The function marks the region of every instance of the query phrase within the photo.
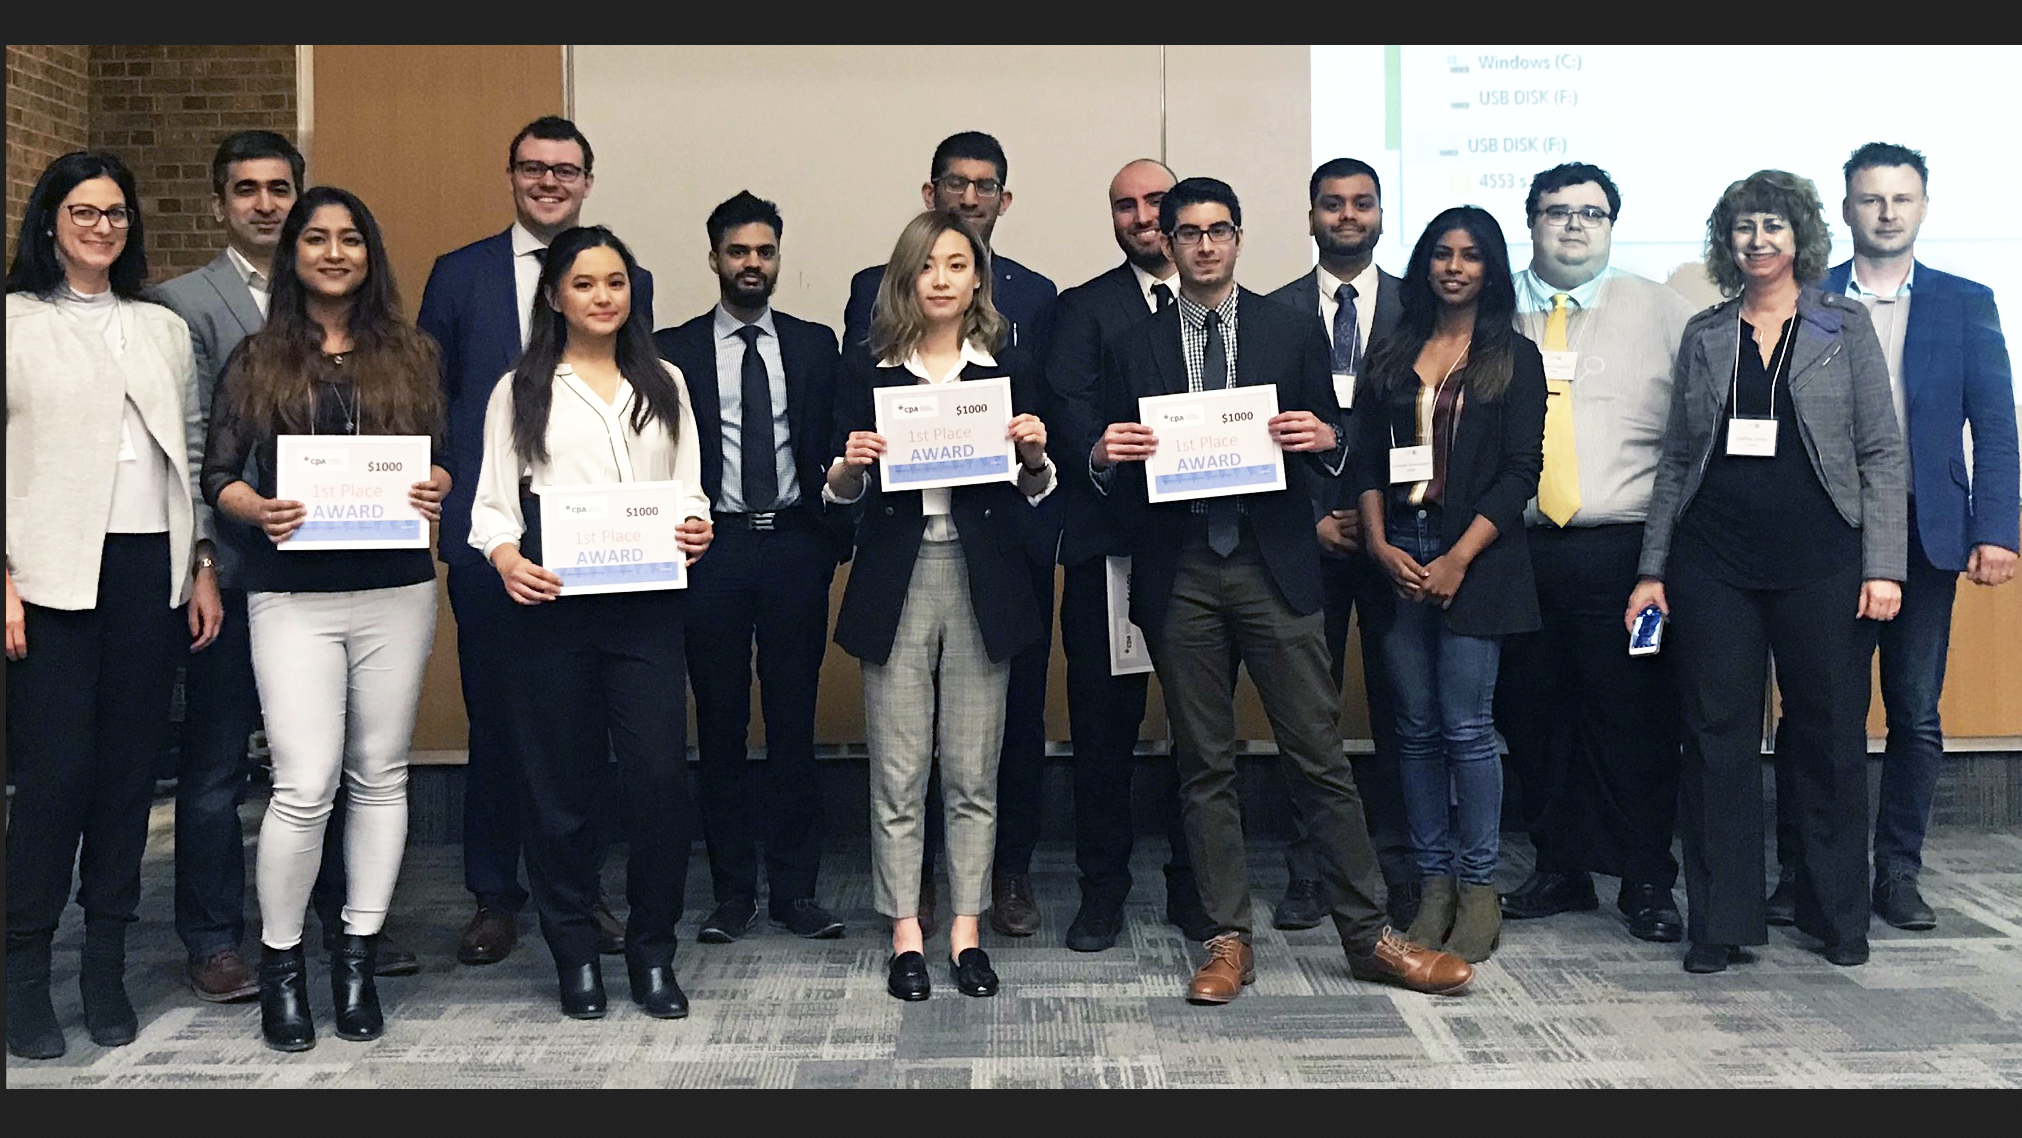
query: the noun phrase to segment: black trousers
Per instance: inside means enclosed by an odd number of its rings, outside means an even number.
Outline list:
[[[458,560],[449,562],[448,591],[457,627],[457,648],[462,692],[469,724],[462,841],[466,887],[480,904],[518,911],[529,895],[518,879],[522,847],[521,780],[512,747],[512,712],[507,673],[514,667],[505,631],[519,606],[506,592],[494,567],[479,561]]]
[[[716,902],[756,898],[758,841],[763,840],[771,902],[776,907],[814,895],[821,845],[821,796],[814,763],[814,728],[818,679],[826,644],[829,591],[835,564],[827,538],[813,521],[800,522],[796,511],[786,511],[779,530],[755,531],[719,521],[709,553],[692,567],[685,605],[687,671],[696,701],[702,818]],[[746,759],[754,641],[766,742],[761,776]]]
[[[1864,940],[1869,917],[1865,719],[1871,691],[1869,664],[1874,645],[1874,622],[1856,619],[1861,580],[1858,564],[1797,588],[1774,590],[1739,589],[1674,557],[1665,585],[1672,616],[1663,654],[1675,654],[1684,733],[1681,807],[1689,938],[1698,943],[1756,945],[1767,943],[1761,737],[1766,661],[1773,653],[1783,712],[1782,761],[1789,765],[1802,859],[1796,889],[1797,923],[1802,930],[1831,944]]]
[[[1099,556],[1065,568],[1060,614],[1074,769],[1075,850],[1084,898],[1121,903],[1133,883],[1128,865],[1134,840],[1132,777],[1140,765],[1134,754],[1147,704],[1148,673],[1114,676],[1110,672],[1105,557]],[[1190,856],[1180,818],[1176,761],[1162,758],[1144,765],[1157,786],[1154,793],[1170,853],[1166,871],[1168,893],[1177,888],[1194,889]]]
[[[37,941],[47,944],[67,903],[74,862],[78,868],[78,901],[88,925],[123,926],[136,920],[156,758],[167,743],[180,610],[167,604],[171,576],[168,534],[106,534],[94,608],[71,611],[24,603],[27,657],[7,663],[7,764],[15,789],[7,830],[7,939],[11,945]]]
[[[1537,851],[1537,869],[1554,872],[1593,871],[1670,889],[1679,870],[1670,850],[1677,809],[1680,742],[1672,648],[1640,658],[1628,655],[1622,611],[1636,582],[1643,526],[1629,523],[1565,529],[1549,525],[1529,527],[1528,538],[1542,617],[1541,631],[1510,636],[1504,640],[1495,703],[1496,724],[1508,745],[1506,765],[1519,782],[1522,816]]]
[[[598,818],[609,757],[615,752],[622,788],[622,819],[627,840],[627,960],[648,965],[668,963],[676,947],[674,927],[681,914],[692,823],[686,751],[683,600],[680,590],[571,596],[536,606],[513,606],[504,665],[510,690],[513,736],[526,788],[525,842],[529,881],[544,935],[559,966],[581,965],[597,958],[597,932],[593,916],[601,858]]]

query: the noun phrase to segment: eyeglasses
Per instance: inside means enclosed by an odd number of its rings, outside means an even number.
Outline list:
[[[549,164],[534,160],[521,160],[510,164],[511,172],[528,181],[537,181],[550,173],[557,182],[567,185],[576,183],[588,173],[583,167],[572,163]]]
[[[86,204],[74,204],[65,207],[72,222],[79,227],[87,229],[94,228],[100,218],[104,217],[114,229],[124,229],[130,225],[136,213],[123,206],[117,206],[105,209]]]
[[[990,199],[998,197],[1003,189],[1003,183],[996,179],[971,179],[956,173],[948,172],[936,178],[935,182],[943,191],[952,196],[959,196],[972,187],[980,199]]]
[[[1234,240],[1239,231],[1238,227],[1228,222],[1217,222],[1204,229],[1194,225],[1182,225],[1171,231],[1170,236],[1174,243],[1181,246],[1192,246],[1201,243],[1204,237],[1209,238],[1216,244],[1226,244]]]
[[[1572,218],[1577,217],[1586,224],[1595,225],[1611,219],[1611,215],[1603,208],[1590,205],[1576,208],[1563,205],[1553,205],[1543,209],[1541,213],[1550,224],[1556,226],[1565,226]]]

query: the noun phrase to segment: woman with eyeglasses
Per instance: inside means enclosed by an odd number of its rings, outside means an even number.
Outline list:
[[[926,786],[937,753],[941,773],[950,899],[949,955],[952,979],[965,996],[993,997],[1000,983],[979,940],[979,916],[987,904],[995,841],[997,768],[1004,729],[1011,658],[1041,635],[1047,613],[1033,589],[1023,555],[1034,506],[1057,485],[1043,422],[1032,412],[1040,379],[1028,354],[1005,344],[1007,325],[992,303],[990,252],[967,222],[951,214],[927,210],[903,228],[882,278],[872,316],[869,352],[847,357],[837,396],[838,458],[829,469],[824,497],[863,506],[855,559],[837,619],[835,641],[861,662],[870,753],[874,906],[892,921],[887,990],[899,1000],[925,1000],[932,989],[919,914]],[[873,391],[878,388],[963,382],[1008,376],[1013,414],[1002,428],[1017,453],[1018,469],[1006,481],[913,490],[888,489],[881,482],[882,461],[900,444],[879,433]]]
[[[1727,186],[1708,218],[1705,254],[1709,270],[1728,300],[1688,321],[1674,367],[1673,398],[1626,622],[1653,605],[1671,622],[1663,650],[1674,657],[1684,728],[1680,823],[1688,904],[1685,971],[1712,974],[1749,958],[1742,948],[1767,943],[1760,737],[1767,660],[1773,657],[1782,706],[1777,758],[1791,770],[1802,857],[1796,884],[1796,921],[1834,965],[1855,966],[1868,960],[1866,717],[1877,625],[1897,614],[1908,555],[1905,458],[1884,351],[1864,305],[1815,286],[1827,268],[1831,239],[1814,183],[1783,171],[1765,169]]]
[[[408,484],[406,505],[428,523],[436,522],[451,479],[440,463],[444,413],[435,344],[404,318],[380,230],[366,206],[348,191],[320,185],[302,193],[283,222],[273,261],[267,323],[234,351],[218,384],[203,460],[203,492],[224,519],[259,530],[265,541],[249,543],[244,567],[253,662],[273,764],[272,792],[257,839],[256,888],[262,923],[259,973],[262,1039],[271,1049],[300,1052],[315,1045],[302,940],[305,910],[322,862],[323,839],[340,781],[347,787],[343,929],[328,960],[337,1036],[349,1040],[377,1039],[385,1029],[375,981],[378,936],[391,902],[406,840],[408,749],[436,619],[435,571],[429,548],[319,549],[290,545],[310,519],[306,503],[278,497],[280,436],[418,436],[428,439],[431,463]]]
[[[1499,943],[1501,912],[1492,877],[1498,864],[1502,774],[1491,714],[1502,638],[1541,627],[1523,514],[1541,475],[1546,392],[1542,358],[1535,344],[1514,330],[1515,292],[1504,236],[1491,214],[1475,206],[1459,206],[1441,212],[1418,239],[1402,281],[1403,311],[1397,329],[1372,346],[1358,391],[1356,475],[1368,554],[1386,574],[1401,598],[1383,642],[1394,691],[1405,813],[1422,880],[1422,904],[1404,939],[1453,953],[1474,964],[1487,959]]]
[[[123,985],[126,930],[136,918],[155,757],[166,744],[181,606],[195,650],[211,644],[222,620],[206,512],[196,503],[185,423],[195,364],[187,325],[147,293],[143,222],[132,172],[113,154],[73,151],[44,168],[26,205],[6,283],[7,494],[5,631],[8,767],[14,787],[7,830],[6,1025],[9,1053],[30,1060],[59,1057],[67,1045],[50,996],[52,941],[77,864],[85,926],[80,985],[88,1034],[101,1047],[134,1041],[139,1022]]]

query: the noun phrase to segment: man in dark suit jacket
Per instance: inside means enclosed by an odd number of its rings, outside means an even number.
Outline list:
[[[1081,876],[1082,905],[1066,933],[1067,948],[1097,952],[1114,944],[1122,929],[1122,907],[1132,882],[1128,862],[1133,843],[1132,776],[1137,764],[1135,749],[1146,704],[1147,674],[1110,674],[1107,560],[1125,552],[1107,507],[1086,478],[1085,447],[1055,432],[1062,521],[1059,560],[1064,569],[1061,620],[1073,752],[1076,860]],[[1108,192],[1113,229],[1125,262],[1060,295],[1054,309],[1045,374],[1055,406],[1095,403],[1109,341],[1176,303],[1178,278],[1158,231],[1158,205],[1177,179],[1161,162],[1142,158],[1125,165],[1110,182]],[[1167,919],[1196,940],[1214,934],[1200,903],[1179,818],[1176,771],[1170,762],[1154,766],[1159,785],[1154,795],[1165,818],[1171,855],[1166,868]]]
[[[1240,247],[1240,204],[1225,182],[1193,177],[1176,184],[1161,201],[1161,229],[1183,285],[1176,306],[1126,331],[1115,341],[1097,416],[1086,406],[1070,407],[1064,419],[1076,441],[1089,440],[1089,476],[1113,506],[1133,561],[1131,616],[1145,633],[1170,715],[1182,783],[1184,823],[1201,897],[1217,931],[1187,993],[1193,1003],[1229,1003],[1254,976],[1249,889],[1234,761],[1233,666],[1240,652],[1260,693],[1280,749],[1300,774],[1294,781],[1329,889],[1336,926],[1356,975],[1435,992],[1457,992],[1472,979],[1472,968],[1450,954],[1414,947],[1389,931],[1382,887],[1353,777],[1342,749],[1322,630],[1319,552],[1312,536],[1315,481],[1339,477],[1346,454],[1329,380],[1327,344],[1316,324],[1283,304],[1237,288],[1233,274]],[[1288,453],[1287,489],[1150,505],[1144,464],[1160,441],[1139,419],[1138,401],[1144,397],[1265,384],[1276,386],[1279,411],[1267,421],[1273,443]]]
[[[849,556],[848,510],[824,505],[821,492],[832,441],[839,347],[831,329],[775,311],[768,303],[779,275],[782,220],[774,204],[743,191],[714,209],[705,222],[721,300],[711,311],[655,335],[660,354],[683,371],[699,434],[702,488],[711,501],[717,537],[708,556],[691,569],[685,620],[689,675],[696,699],[701,803],[716,905],[697,933],[703,943],[733,942],[756,921],[757,841],[763,832],[771,923],[805,937],[840,937],[844,925],[814,900],[822,834],[813,742],[817,683],[826,644],[829,591],[837,561]],[[761,827],[753,823],[746,747],[754,635],[766,736]]]
[[[518,358],[529,336],[529,321],[545,248],[559,232],[579,224],[582,205],[593,184],[593,153],[586,137],[567,119],[547,115],[523,127],[509,146],[508,174],[517,218],[511,228],[438,257],[425,286],[417,322],[439,345],[448,413],[451,491],[443,505],[437,553],[448,566],[448,589],[458,628],[458,656],[469,727],[463,840],[466,884],[478,907],[459,944],[458,959],[467,964],[491,963],[506,958],[516,943],[515,915],[529,896],[517,877],[521,850],[517,768],[510,755],[502,671],[509,663],[498,632],[514,606],[494,570],[467,541],[472,503],[482,456],[482,431],[487,399]],[[602,952],[622,952],[622,927],[600,899],[597,906]],[[651,326],[651,277],[642,267],[632,285],[634,317]]]
[[[1329,481],[1316,505],[1327,641],[1336,688],[1344,683],[1346,638],[1351,610],[1359,613],[1362,670],[1374,752],[1351,760],[1387,888],[1389,916],[1400,927],[1408,925],[1416,914],[1419,881],[1404,819],[1396,742],[1396,720],[1380,641],[1394,597],[1379,568],[1361,553],[1361,517],[1343,480]],[[1318,166],[1309,179],[1309,227],[1318,251],[1318,266],[1269,294],[1301,313],[1316,314],[1329,341],[1333,394],[1352,451],[1353,386],[1369,344],[1395,327],[1403,309],[1397,278],[1373,265],[1373,254],[1383,230],[1380,183],[1373,168],[1354,158],[1335,158]],[[1283,929],[1314,928],[1328,913],[1327,901],[1304,822],[1295,805],[1292,811],[1293,838],[1285,850],[1289,882],[1285,896],[1274,909],[1273,926]]]
[[[1048,619],[1042,640],[1020,652],[1011,665],[1004,744],[999,765],[997,836],[992,887],[992,928],[1002,935],[1027,936],[1039,929],[1040,916],[1028,878],[1030,860],[1038,839],[1045,743],[1044,710],[1053,623]],[[995,307],[1011,322],[1007,342],[1044,361],[1047,328],[1057,289],[1049,279],[997,253],[991,241],[997,219],[1011,207],[1007,161],[999,141],[987,133],[964,130],[941,141],[931,159],[929,180],[921,186],[924,205],[963,217],[991,249]],[[1059,516],[1051,495],[1040,503],[1026,551],[1034,589],[1051,611]],[[861,269],[852,279],[844,324],[844,353],[864,352],[884,264]],[[940,812],[930,809],[921,901],[921,926],[930,933],[933,921],[932,863],[940,838]],[[1047,420],[1052,409],[1042,403],[1036,413]]]
[[[1991,290],[1981,284],[1933,269],[1915,259],[1914,242],[1928,207],[1925,160],[1919,152],[1897,145],[1870,142],[1856,150],[1844,166],[1846,192],[1841,211],[1853,234],[1854,257],[1829,270],[1820,288],[1867,304],[1887,355],[1910,464],[1910,558],[1898,617],[1879,625],[1880,677],[1888,729],[1873,842],[1873,910],[1895,928],[1934,929],[1937,917],[1918,890],[1921,851],[1944,750],[1939,711],[1957,580],[1962,571],[1975,585],[2000,586],[2014,578],[2018,548],[2018,445],[2012,369]],[[1795,874],[1795,823],[1779,808],[1779,863],[1786,880]],[[1968,478],[1961,428],[1972,434],[1972,473]]]

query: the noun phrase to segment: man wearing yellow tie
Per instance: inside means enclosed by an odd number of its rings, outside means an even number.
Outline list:
[[[1678,941],[1683,923],[1672,895],[1678,867],[1670,852],[1678,778],[1677,699],[1664,655],[1629,657],[1620,615],[1623,600],[1634,587],[1644,521],[1669,408],[1672,363],[1692,306],[1663,284],[1609,266],[1612,237],[1621,194],[1604,169],[1571,162],[1536,175],[1525,203],[1532,241],[1531,266],[1517,274],[1518,328],[1543,350],[1549,389],[1539,496],[1525,515],[1543,623],[1542,631],[1505,638],[1494,712],[1508,746],[1507,771],[1519,783],[1522,812],[1538,854],[1535,873],[1501,901],[1504,917],[1520,919],[1598,907],[1591,871],[1622,878],[1617,903],[1633,935],[1649,941]]]

